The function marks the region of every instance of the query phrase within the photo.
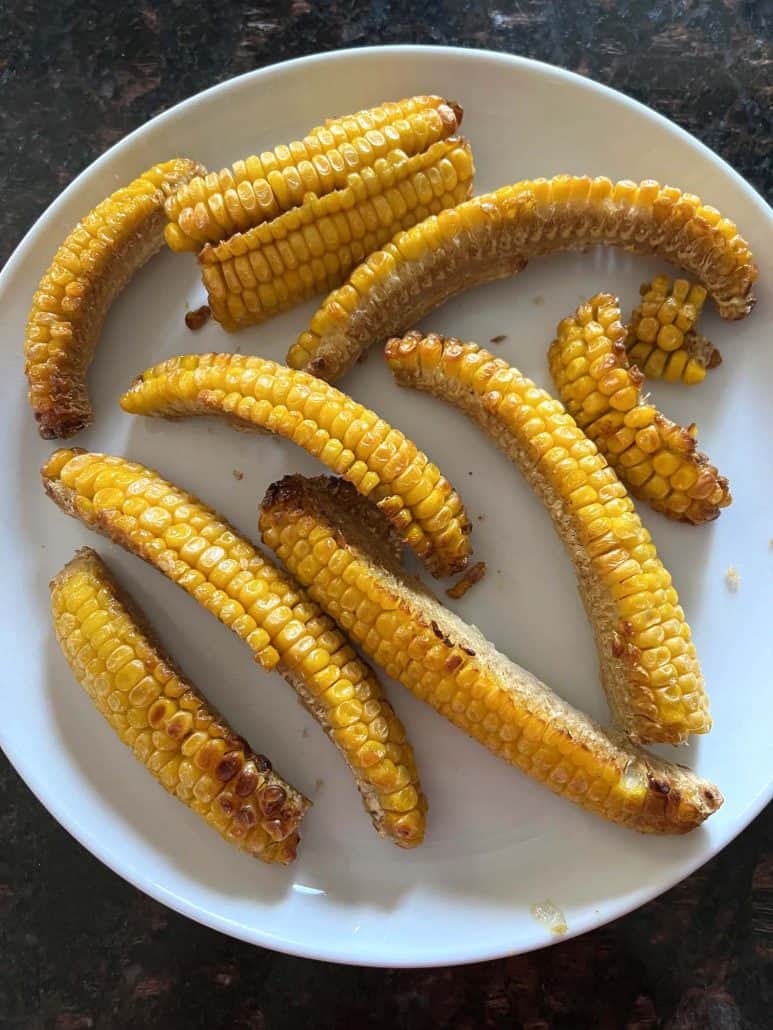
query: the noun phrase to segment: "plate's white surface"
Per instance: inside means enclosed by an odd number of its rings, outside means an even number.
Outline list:
[[[35,225],[3,272],[2,429],[0,456],[6,483],[1,554],[8,608],[2,613],[2,745],[20,773],[53,815],[97,856],[137,886],[190,917],[245,940],[303,955],[368,964],[415,965],[472,961],[540,947],[555,939],[529,909],[548,898],[564,912],[570,934],[580,933],[633,908],[687,875],[739,832],[770,798],[773,538],[771,286],[773,219],[765,204],[732,170],[691,138],[644,107],[581,78],[529,61],[481,52],[403,47],[346,52],[292,62],[241,77],[185,102],[124,140],[80,176]],[[758,307],[747,321],[731,325],[707,313],[703,329],[723,352],[726,363],[695,390],[661,386],[653,391],[667,412],[682,422],[699,421],[701,445],[731,480],[736,503],[711,527],[676,526],[645,508],[641,513],[677,583],[702,659],[716,724],[712,733],[676,756],[719,784],[727,802],[704,828],[683,839],[643,838],[582,813],[504,765],[392,683],[387,688],[413,739],[430,803],[429,838],[420,850],[406,854],[375,837],[341,760],[280,678],[261,673],[242,644],[161,575],[64,517],[43,497],[36,470],[53,447],[38,439],[24,396],[21,345],[30,296],[59,241],[91,205],[152,163],[182,153],[217,168],[243,155],[298,136],[329,115],[418,92],[437,92],[463,102],[481,191],[525,177],[567,172],[656,179],[692,190],[736,220],[755,250],[762,272]],[[117,741],[73,680],[55,642],[48,618],[47,580],[84,542],[97,546],[146,608],[172,652],[235,726],[316,804],[305,822],[300,857],[291,869],[267,868],[223,844],[199,819],[165,794]],[[439,402],[395,388],[376,350],[345,380],[345,388],[402,428],[437,461],[461,491],[474,521],[475,556],[488,561],[489,575],[456,607],[506,651],[583,709],[606,719],[590,632],[575,589],[572,568],[545,514],[516,472],[471,423]],[[193,257],[163,253],[133,282],[110,314],[91,375],[97,422],[74,442],[146,462],[215,506],[254,539],[257,503],[268,483],[289,470],[317,473],[320,467],[289,443],[245,436],[201,419],[174,425],[128,417],[116,405],[120,394],[146,365],[179,352],[238,349],[280,359],[316,304],[231,337],[213,323],[194,335],[183,326],[184,311],[204,300]],[[537,261],[515,280],[476,289],[433,314],[426,325],[480,342],[507,333],[496,350],[548,388],[546,350],[557,321],[599,288],[618,292],[627,316],[643,279],[662,268],[658,262],[600,251]],[[740,591],[730,594],[723,575],[731,564],[741,573]]]

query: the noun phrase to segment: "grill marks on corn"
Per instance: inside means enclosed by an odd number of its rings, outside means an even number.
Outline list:
[[[176,159],[153,167],[97,205],[66,238],[40,282],[33,299],[25,335],[25,371],[29,381],[29,400],[43,438],[69,437],[90,423],[93,415],[84,381],[108,308],[132,276],[163,244],[163,201],[201,168],[189,159]]]
[[[46,490],[61,508],[156,567],[244,640],[264,669],[277,669],[288,681],[343,754],[378,830],[401,846],[411,848],[423,840],[426,808],[410,744],[375,675],[357,656],[342,633],[294,581],[264,557],[211,509],[143,466],[109,455],[63,450],[55,453],[41,472]]]
[[[84,547],[51,582],[51,609],[56,635],[74,675],[114,731],[156,779],[168,791],[200,815],[230,843],[267,862],[288,863],[294,859],[299,838],[298,828],[309,802],[274,772],[267,758],[254,752],[227,724],[157,646],[140,613],[118,587],[96,552]]]
[[[626,331],[621,322],[617,299],[608,294],[598,294],[576,309],[575,315],[562,321],[549,351],[550,369],[563,403],[581,428],[591,438],[634,495],[668,517],[696,524],[713,520],[732,502],[728,482],[697,448],[695,425],[686,429],[669,420],[652,405],[641,401],[642,374],[637,367],[629,367],[625,346]]]
[[[206,242],[216,242],[272,219],[303,202],[309,193],[320,196],[345,186],[350,175],[370,167],[394,150],[399,150],[410,156],[455,133],[462,120],[462,108],[437,97],[419,96],[395,103],[389,103],[342,118],[328,121],[303,139],[239,161],[229,168],[195,178],[165,205],[169,221],[164,234],[173,251],[197,250]]]
[[[440,141],[411,157],[401,150],[392,150],[371,165],[349,175],[343,187],[320,197],[310,192],[294,208],[247,231],[239,232],[215,246],[207,245],[198,256],[213,316],[229,331],[263,321],[307,298],[338,286],[353,267],[389,240],[397,232],[407,228],[431,214],[455,205],[470,195],[474,168],[471,150],[465,141],[454,138]]]
[[[615,472],[558,401],[506,363],[476,345],[445,338],[412,333],[388,343],[385,356],[399,384],[425,390],[454,403],[479,423],[519,468],[546,505],[574,563],[583,600],[593,629],[600,658],[602,680],[617,721],[636,742],[682,742],[690,733],[705,733],[710,727],[706,696],[691,634],[670,577]]]
[[[411,547],[434,575],[443,576],[464,568],[471,550],[469,542],[470,524],[460,498],[435,465],[400,432],[364,406],[323,381],[258,357],[230,354],[206,354],[172,358],[146,371],[121,400],[122,407],[130,413],[154,416],[178,416],[188,414],[223,414],[244,426],[269,430],[291,439],[339,475],[344,476],[385,513],[407,546]]]
[[[531,257],[600,244],[617,245],[640,254],[656,254],[681,267],[707,288],[724,318],[742,318],[755,304],[751,290],[758,273],[749,247],[733,223],[695,196],[647,179],[639,184],[626,180],[614,184],[608,179],[560,175],[550,179],[527,180],[472,199],[424,221],[398,236],[355,269],[344,286],[330,293],[288,354],[288,364],[331,380],[344,373],[367,346],[413,326],[452,295],[471,286],[520,271]]]

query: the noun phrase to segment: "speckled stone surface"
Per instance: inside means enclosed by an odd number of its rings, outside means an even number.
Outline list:
[[[767,1030],[773,1025],[773,811],[769,810],[716,859],[662,898],[608,927],[540,953],[453,970],[387,971],[348,968],[289,958],[231,941],[173,914],[124,883],[78,846],[44,811],[4,760],[0,763],[0,1027],[69,1030],[133,1027],[246,1028],[269,1030],[356,1028],[578,1030],[582,1029]],[[204,87],[272,61],[347,46],[395,42],[440,43],[493,48],[542,59],[580,72],[644,101],[705,141],[769,198],[773,189],[773,10],[766,0],[652,1],[522,0],[516,3],[309,2],[207,4],[195,0],[140,4],[65,0],[49,4],[7,0],[0,4],[0,260],[4,260],[33,221],[73,177],[115,141],[160,111]]]

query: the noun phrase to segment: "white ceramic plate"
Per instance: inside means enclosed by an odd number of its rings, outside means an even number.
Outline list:
[[[0,459],[5,485],[1,564],[8,605],[2,614],[2,746],[32,790],[69,832],[123,877],[185,915],[247,941],[302,955],[361,964],[424,965],[469,962],[541,947],[555,939],[530,909],[548,898],[564,912],[570,936],[591,929],[638,906],[683,878],[731,840],[770,798],[773,563],[773,481],[771,467],[773,352],[769,341],[773,239],[771,212],[749,186],[699,143],[651,111],[585,79],[534,62],[477,51],[402,47],[351,51],[294,61],[238,78],[190,99],[132,134],[85,171],[44,214],[17,250],[1,277],[3,327]],[[24,396],[21,345],[30,297],[55,248],[76,220],[104,196],[154,162],[185,153],[216,169],[240,156],[298,136],[328,115],[419,92],[436,92],[462,101],[481,191],[525,177],[567,172],[664,180],[696,192],[736,221],[753,245],[763,273],[755,314],[736,325],[705,315],[705,332],[721,347],[726,363],[697,390],[663,387],[653,390],[667,412],[683,422],[699,421],[702,445],[731,480],[735,502],[716,524],[699,528],[677,526],[644,508],[642,515],[676,581],[703,661],[716,724],[710,736],[674,755],[721,785],[726,804],[702,829],[682,839],[644,838],[582,813],[491,756],[392,682],[387,688],[414,741],[431,805],[426,845],[408,854],[375,837],[341,760],[280,678],[261,673],[241,643],[161,575],[65,518],[42,494],[36,470],[53,448],[38,438]],[[47,581],[84,542],[98,546],[148,611],[172,652],[240,731],[313,800],[297,862],[287,870],[266,867],[223,844],[198,818],[165,794],[117,741],[72,679],[49,624]],[[462,492],[473,518],[476,556],[488,562],[489,576],[456,606],[504,650],[585,711],[607,718],[590,634],[566,556],[542,508],[508,463],[470,422],[439,402],[395,388],[376,351],[346,379],[345,388],[399,426],[433,457]],[[289,443],[237,434],[220,424],[196,420],[174,425],[128,417],[117,407],[118,396],[144,367],[176,352],[239,349],[281,359],[315,304],[233,337],[211,324],[195,335],[183,326],[184,312],[205,300],[193,258],[164,253],[147,266],[118,301],[108,319],[91,375],[97,421],[76,443],[144,461],[214,505],[254,538],[257,503],[268,483],[290,470],[318,473],[320,467]],[[546,350],[557,321],[599,288],[617,292],[629,313],[641,282],[662,265],[608,250],[536,261],[516,279],[478,289],[447,304],[425,324],[479,342],[506,333],[497,351],[548,387]],[[741,573],[740,590],[730,594],[723,575],[731,564]]]

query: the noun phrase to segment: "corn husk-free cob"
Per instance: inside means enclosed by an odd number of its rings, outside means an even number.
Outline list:
[[[743,318],[755,304],[751,290],[758,273],[749,247],[732,222],[697,197],[647,179],[639,184],[626,180],[614,184],[607,178],[561,175],[549,179],[527,180],[475,198],[421,222],[366,259],[351,274],[345,284],[328,296],[287,356],[288,364],[331,381],[345,372],[369,345],[409,329],[451,296],[471,286],[521,271],[530,258],[600,244],[616,245],[638,254],[656,254],[679,266],[705,286],[725,319]]]
[[[294,581],[265,558],[216,513],[151,470],[118,457],[74,450],[56,451],[41,471],[46,492],[63,510],[150,563],[197,600],[244,641],[265,670],[275,669],[285,678],[340,751],[350,769],[377,831],[403,847],[414,847],[423,840],[426,809],[411,746],[373,671],[359,659],[339,629]]]
[[[242,232],[301,204],[309,192],[320,196],[345,186],[348,174],[370,166],[393,150],[399,149],[409,156],[425,150],[436,142],[454,134],[461,124],[463,111],[459,105],[435,96],[417,96],[394,103],[388,103],[341,118],[333,119],[314,129],[303,139],[239,161],[229,168],[195,178],[166,203],[166,213],[169,220],[165,233],[168,245],[175,251],[197,250],[206,242],[217,242],[237,232]]]
[[[695,828],[723,803],[719,789],[682,767],[657,758],[629,743],[622,734],[609,733],[565,702],[532,675],[501,654],[475,629],[467,625],[401,570],[386,539],[390,529],[380,513],[366,506],[345,481],[289,476],[269,489],[261,508],[261,529],[264,541],[304,583],[311,594],[385,671],[502,759],[513,764],[555,792],[591,812],[645,833],[680,834]]]
[[[270,760],[254,751],[234,732],[160,648],[142,613],[120,588],[101,559],[91,548],[82,548],[51,582],[51,609],[56,635],[75,677],[114,731],[163,787],[198,814],[226,840],[265,862],[286,864],[294,860],[299,839],[298,827],[310,802],[272,770]]]
[[[642,374],[636,366],[629,367],[624,341],[627,332],[621,322],[618,300],[609,294],[598,294],[576,309],[575,315],[562,321],[549,351],[549,366],[563,404],[635,496],[670,518],[695,524],[713,520],[732,502],[728,482],[697,448],[694,424],[686,429],[669,420],[641,397]]]
[[[470,195],[474,166],[469,144],[455,137],[434,143],[428,150],[409,157],[401,150],[391,151],[375,163],[349,175],[343,187],[321,197],[310,193],[295,207],[276,218],[236,234],[214,246],[207,245],[198,256],[213,315],[226,329],[232,330],[263,321],[308,298],[338,286],[355,265],[390,240],[396,232],[409,228],[429,215],[458,204]]]
[[[163,245],[164,200],[202,168],[189,159],[175,159],[153,167],[97,205],[66,238],[40,282],[34,296],[25,334],[25,371],[29,381],[29,401],[43,438],[62,438],[72,436],[91,422],[92,414],[85,378],[109,307],[131,278]]]
[[[316,378],[259,357],[233,354],[206,354],[175,357],[145,371],[120,401],[125,411],[134,414],[177,418],[186,415],[224,415],[241,428],[267,430],[289,438],[336,472],[355,484],[358,491],[382,509],[403,538],[436,577],[464,569],[470,553],[469,534],[470,524],[460,498],[437,468],[401,432],[344,393]]]
[[[593,443],[558,402],[511,366],[474,344],[414,333],[388,343],[385,356],[399,384],[430,392],[457,405],[484,428],[520,470],[546,506],[574,564],[581,595],[594,632],[603,682],[615,720],[635,742],[683,742],[689,734],[709,732],[711,724],[700,670],[690,632],[670,576],[659,559],[650,535],[640,522],[624,486]]]
[[[718,366],[722,361],[720,353],[707,339],[696,332],[695,327],[707,295],[705,288],[682,279],[671,280],[666,276],[658,276],[650,283],[643,283],[640,289],[642,300],[634,310],[627,330],[626,347],[630,362],[638,366],[647,378],[675,382],[681,381],[689,386],[704,381],[707,370]]]

